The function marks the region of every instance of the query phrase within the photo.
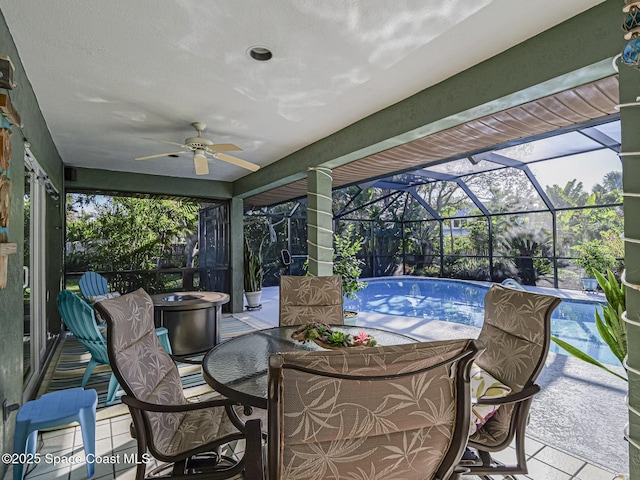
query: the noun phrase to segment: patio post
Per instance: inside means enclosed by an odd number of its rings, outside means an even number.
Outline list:
[[[238,197],[232,197],[230,201],[230,220],[230,275],[229,284],[230,302],[229,306],[232,313],[239,313],[243,311],[244,272],[243,235],[243,224],[244,220],[243,205],[243,200]]]
[[[621,156],[623,168],[625,260],[626,275],[624,280],[626,285],[626,319],[628,350],[626,362],[629,385],[629,430],[628,434],[629,444],[629,471],[631,479],[640,479],[640,302],[640,223],[640,219],[634,212],[640,211],[640,133],[640,71],[619,62],[620,104],[622,137]]]
[[[307,183],[308,195],[307,219],[308,225],[308,270],[310,274],[318,276],[328,276],[333,274],[333,227],[332,196],[332,170],[324,167],[310,167],[307,173],[308,179]]]

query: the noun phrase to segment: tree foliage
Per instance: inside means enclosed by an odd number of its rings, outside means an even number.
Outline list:
[[[128,197],[81,196],[71,195],[67,202],[67,241],[72,250],[68,255],[68,264],[82,264],[88,269],[103,271],[152,269],[164,264],[176,264],[176,259],[172,257],[171,245],[185,242],[186,238],[197,235],[199,202],[187,200],[165,200]]]

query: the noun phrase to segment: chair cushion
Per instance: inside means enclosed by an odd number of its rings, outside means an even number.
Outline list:
[[[475,363],[495,378],[511,388],[512,393],[519,392],[526,386],[534,383],[542,368],[549,349],[550,335],[550,316],[560,301],[556,296],[521,290],[517,290],[499,285],[493,285],[485,297],[485,317],[483,327],[477,339],[485,345],[485,352],[477,358]],[[481,445],[488,448],[500,448],[509,444],[513,435],[512,422],[517,421],[513,416],[516,404],[506,404],[493,414],[484,426],[472,435],[471,440],[475,446]]]
[[[209,408],[198,410],[188,411],[183,415],[177,428],[172,423],[176,417],[164,415],[149,416],[153,432],[173,431],[173,436],[163,436],[162,441],[155,446],[163,453],[168,456],[178,455],[213,441],[224,435],[234,433],[238,431],[233,425],[223,408]]]
[[[317,322],[329,324],[343,324],[343,301],[341,277],[334,274],[334,276],[282,276],[280,280],[280,326],[291,325],[301,325],[310,322]]]
[[[472,406],[472,410],[469,435],[472,435],[488,421],[493,416],[501,405],[478,405],[473,403],[476,399],[483,400],[495,399],[504,397],[511,393],[511,388],[496,379],[477,365],[473,364],[471,368],[471,380],[470,384],[471,388]]]
[[[169,405],[179,405],[187,403],[178,370],[174,362],[161,345],[155,332],[152,300],[144,290],[140,289],[126,295],[101,301],[99,308],[105,309],[113,326],[114,335],[108,338],[109,348],[113,350],[115,357],[115,367],[124,380],[121,384],[126,393],[149,403]],[[150,422],[157,450],[163,452],[173,452],[183,441],[174,438],[185,421],[185,413],[168,413],[148,412],[147,416]]]
[[[468,347],[468,341],[447,341],[365,348],[361,353],[345,350],[306,352],[290,352],[281,355],[286,365],[324,371],[330,374],[368,375],[388,378],[382,381],[349,379],[322,376],[286,367],[276,377],[283,382],[278,386],[282,403],[275,408],[280,409],[280,437],[268,440],[282,443],[281,478],[296,480],[315,478],[334,478],[419,479],[432,478],[452,444],[457,415],[456,402],[458,395],[451,365],[446,362]],[[416,372],[428,367],[432,370]]]

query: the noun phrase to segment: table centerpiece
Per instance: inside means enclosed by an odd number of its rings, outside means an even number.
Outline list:
[[[374,337],[363,331],[355,335],[352,335],[332,328],[326,324],[318,322],[311,322],[301,326],[292,333],[291,337],[296,340],[303,342],[312,341],[323,348],[330,349],[334,349],[360,347],[372,347],[378,345]]]

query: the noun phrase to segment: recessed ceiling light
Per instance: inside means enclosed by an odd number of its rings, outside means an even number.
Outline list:
[[[248,51],[248,55],[255,60],[260,61],[267,61],[271,59],[273,55],[271,51],[267,48],[263,46],[253,46]]]

